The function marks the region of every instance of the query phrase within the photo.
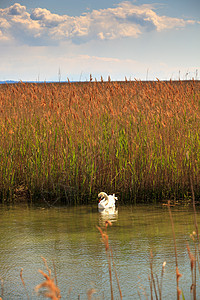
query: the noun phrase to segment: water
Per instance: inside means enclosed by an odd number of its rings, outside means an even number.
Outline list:
[[[61,290],[62,299],[87,299],[87,291],[93,287],[96,291],[92,299],[110,299],[110,285],[108,267],[104,246],[101,240],[100,234],[96,227],[103,224],[105,219],[109,218],[113,225],[108,230],[110,246],[112,247],[116,267],[122,292],[123,299],[139,299],[138,290],[142,299],[145,299],[144,288],[150,300],[148,275],[150,275],[150,249],[154,256],[153,268],[154,274],[160,276],[163,262],[166,261],[162,295],[164,299],[176,299],[176,285],[174,247],[171,226],[167,207],[143,206],[119,206],[118,211],[105,215],[99,213],[96,206],[46,208],[38,207],[28,207],[24,205],[11,207],[0,206],[0,276],[3,281],[0,295],[4,299],[27,299],[25,290],[20,279],[20,271],[23,267],[23,276],[30,299],[43,299],[34,292],[34,287],[43,281],[43,276],[37,271],[40,269],[47,272],[41,257],[45,257],[54,275],[53,260],[56,268],[58,284]],[[179,270],[183,275],[180,280],[180,286],[186,299],[190,299],[190,288],[191,282],[190,263],[185,243],[189,242],[192,250],[193,248],[190,236],[194,229],[193,220],[193,211],[187,208],[172,208],[177,245]],[[114,299],[120,299],[117,284],[113,272],[113,281]]]

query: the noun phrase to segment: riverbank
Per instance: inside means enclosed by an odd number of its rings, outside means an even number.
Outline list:
[[[196,201],[200,199],[200,81],[152,82],[133,81],[135,82],[98,82],[76,83],[23,83],[4,85],[0,85],[0,153],[1,157],[0,174],[0,202],[44,199],[72,204],[81,204],[89,202],[96,197],[98,192],[103,190],[109,193],[116,193],[120,198],[122,202],[156,202],[168,199],[179,199],[187,201],[191,199],[190,177],[192,178]]]

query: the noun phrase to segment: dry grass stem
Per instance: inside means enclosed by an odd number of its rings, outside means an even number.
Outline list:
[[[143,295],[144,295],[146,300],[148,300],[148,296],[147,295],[146,290],[143,284],[140,282],[140,284],[139,288],[143,291]],[[137,291],[140,299],[141,299],[140,293],[141,292]],[[139,276],[138,278],[141,280],[141,279]]]
[[[22,275],[23,271],[23,268],[21,268],[20,275],[21,280],[24,287],[27,298],[28,300],[29,298],[29,297],[27,289]]]
[[[90,289],[87,293],[88,300],[91,300],[92,299],[92,295],[97,292],[96,291],[96,290],[92,288],[93,289]]]
[[[177,250],[175,234],[174,225],[173,219],[170,207],[170,201],[168,201],[168,207],[170,218],[172,229],[174,245],[175,256],[176,270],[176,275],[177,291],[177,300],[179,300],[180,299],[181,291],[179,288],[179,283],[180,277],[183,275],[181,274],[180,273],[178,269],[178,259]]]
[[[166,263],[167,262],[163,262],[161,274],[161,277],[159,289],[159,294],[160,300],[162,299],[162,289],[163,279]]]
[[[191,293],[193,293],[193,299],[196,299],[196,257],[195,259],[196,255],[197,255],[196,248],[196,244],[195,247],[195,257],[194,256],[191,252],[188,244],[187,243],[187,248],[190,261],[191,274],[192,278],[192,282],[190,290]]]
[[[47,269],[48,273],[48,274],[45,273],[41,270],[38,271],[44,276],[45,280],[45,281],[35,287],[35,291],[37,292],[41,291],[40,292],[44,297],[49,298],[53,300],[57,300],[61,298],[60,291],[60,290],[56,284],[55,285],[54,278],[51,277],[51,271],[48,266],[45,258],[42,258]]]
[[[105,247],[108,264],[109,270],[110,285],[111,291],[111,300],[115,299],[114,298],[113,293],[112,273],[112,265],[114,270],[114,271],[117,282],[119,292],[120,296],[120,299],[122,299],[122,294],[121,290],[117,273],[113,257],[113,253],[111,248],[109,245],[109,238],[107,232],[107,228],[108,226],[112,226],[112,223],[108,220],[106,220],[105,223],[105,227],[103,230],[102,228],[97,226],[97,230],[98,229],[100,233],[102,238],[102,242],[104,243]]]
[[[153,269],[153,254],[151,250],[150,255],[150,269],[151,271],[150,284],[151,297],[153,300],[153,291],[154,291],[156,299],[157,300],[158,300],[157,290],[156,287],[156,283],[154,278]]]
[[[117,282],[119,292],[120,296],[120,299],[124,298],[122,296],[122,292],[120,286],[119,280],[117,272],[115,265],[113,256],[113,252],[111,248],[110,249],[110,250],[112,261],[114,271]]]
[[[1,296],[3,299],[4,293],[4,281],[0,276],[1,284]]]

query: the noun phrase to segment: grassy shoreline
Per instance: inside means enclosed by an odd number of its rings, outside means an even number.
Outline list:
[[[79,204],[86,203],[95,198],[98,192],[104,190],[109,193],[115,192],[123,202],[155,202],[167,199],[191,199],[190,175],[193,179],[195,199],[200,200],[200,81],[152,82],[131,81],[127,82],[48,83],[21,83],[0,86],[0,155],[1,159],[0,170],[0,201],[20,201],[28,197],[32,201],[43,198],[64,203]]]

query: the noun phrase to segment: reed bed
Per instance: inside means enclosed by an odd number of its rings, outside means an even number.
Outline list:
[[[163,82],[158,80],[154,82],[135,81],[109,82],[65,83],[22,83],[0,86],[0,201],[20,201],[26,198],[32,201],[43,199],[74,204],[86,203],[94,199],[99,191],[104,190],[117,193],[122,202],[137,202],[158,201],[166,199],[180,199],[185,200],[192,199],[190,184],[190,176],[192,176],[196,201],[200,199],[200,81],[191,81]]]

